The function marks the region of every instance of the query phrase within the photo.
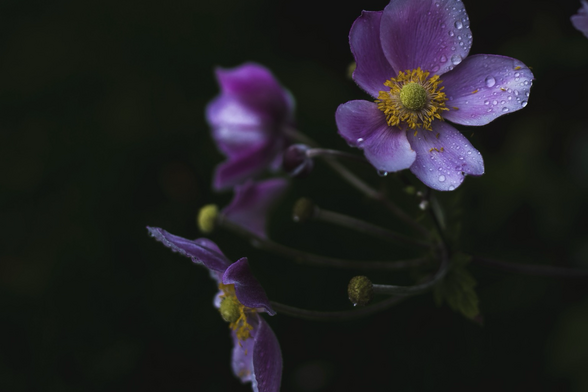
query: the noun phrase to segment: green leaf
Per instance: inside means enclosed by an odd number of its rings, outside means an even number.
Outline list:
[[[480,314],[478,305],[479,301],[475,289],[477,283],[473,276],[468,272],[466,268],[472,256],[457,252],[453,255],[450,261],[450,268],[444,280],[436,286],[433,293],[435,303],[439,306],[445,301],[452,310],[459,312],[467,318],[473,320]]]

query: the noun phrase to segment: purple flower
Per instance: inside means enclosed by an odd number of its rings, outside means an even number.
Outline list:
[[[584,0],[581,0],[582,6],[579,10],[577,14],[571,17],[571,21],[574,27],[580,31],[588,38],[588,2]]]
[[[204,265],[218,283],[219,291],[214,301],[222,316],[229,323],[234,344],[232,356],[232,366],[234,374],[244,382],[251,382],[254,392],[277,392],[280,388],[282,369],[282,357],[278,341],[270,327],[258,313],[265,312],[271,315],[275,314],[263,289],[250,271],[247,258],[242,258],[232,264],[215,243],[205,238],[189,240],[171,234],[162,229],[148,227],[149,233],[156,239],[172,250],[192,259],[194,263]]]
[[[462,183],[465,174],[479,176],[485,172],[481,155],[460,132],[443,120],[465,125],[485,125],[497,117],[520,109],[526,105],[533,77],[529,68],[516,59],[495,55],[474,55],[467,58],[472,42],[468,16],[460,0],[391,0],[384,10],[376,12],[364,11],[351,28],[349,40],[357,65],[352,77],[360,87],[373,97],[374,101],[352,100],[337,107],[336,118],[339,134],[352,146],[363,149],[366,157],[378,171],[393,172],[409,168],[425,185],[438,190],[453,190]]]
[[[207,119],[212,128],[212,135],[219,149],[228,159],[216,168],[213,187],[217,190],[224,190],[259,175],[267,168],[277,169],[280,164],[280,154],[287,144],[285,130],[293,125],[294,102],[292,96],[281,86],[268,69],[258,64],[247,63],[232,69],[216,69],[216,76],[221,88],[221,94],[212,101],[206,108]]]
[[[258,236],[263,238],[267,238],[266,227],[269,210],[274,206],[277,201],[284,193],[288,185],[286,180],[278,178],[255,182],[251,180],[240,186],[235,187],[235,196],[229,205],[222,210],[223,218],[239,225]]]

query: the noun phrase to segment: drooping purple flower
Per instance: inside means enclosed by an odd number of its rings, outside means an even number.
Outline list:
[[[223,319],[229,323],[234,344],[232,356],[232,367],[234,374],[244,382],[251,382],[254,392],[278,392],[280,388],[282,369],[282,359],[280,347],[275,335],[270,327],[258,313],[265,312],[271,315],[275,314],[263,289],[251,272],[247,258],[242,258],[233,263],[226,257],[215,243],[205,238],[190,240],[170,234],[163,229],[148,227],[149,234],[172,250],[190,258],[194,263],[204,265],[218,283],[219,291],[215,298],[214,303],[219,310]]]
[[[581,0],[582,6],[578,11],[579,12],[571,17],[571,21],[575,28],[584,34],[588,39],[588,2],[584,0]]]
[[[363,149],[366,157],[376,169],[382,172],[393,172],[409,168],[422,182],[433,189],[449,191],[458,187],[466,174],[478,176],[485,172],[482,156],[460,132],[442,120],[448,120],[461,125],[485,125],[501,115],[526,107],[533,76],[528,67],[516,59],[495,55],[468,55],[472,41],[468,17],[461,0],[391,0],[384,10],[375,12],[364,11],[352,26],[349,37],[351,49],[357,64],[352,77],[360,87],[373,97],[374,101],[354,100],[338,106],[336,117],[339,134],[352,146]]]
[[[212,135],[219,149],[228,159],[216,168],[213,185],[216,190],[223,190],[232,187],[258,175],[268,168],[277,169],[280,164],[280,154],[287,144],[286,130],[293,126],[294,100],[288,91],[281,86],[268,69],[258,64],[248,63],[232,69],[216,68],[216,76],[222,92],[206,107],[206,118],[212,129]]]
[[[223,219],[226,219],[243,227],[260,237],[267,238],[266,230],[267,220],[269,214],[269,210],[272,209],[278,200],[284,193],[288,185],[287,180],[280,178],[274,178],[272,179],[256,182],[250,180],[242,185],[235,187],[235,196],[229,205],[222,210]]]

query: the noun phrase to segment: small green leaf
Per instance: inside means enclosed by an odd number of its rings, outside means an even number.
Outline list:
[[[466,268],[472,256],[457,252],[453,255],[450,261],[451,266],[444,280],[436,286],[433,293],[435,303],[439,306],[445,301],[452,310],[459,312],[467,318],[473,320],[480,314],[478,305],[479,301],[475,291],[476,281]]]

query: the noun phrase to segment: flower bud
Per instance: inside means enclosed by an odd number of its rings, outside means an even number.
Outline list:
[[[316,212],[316,208],[314,204],[311,199],[305,198],[300,198],[295,202],[293,210],[293,220],[296,222],[302,223],[311,219],[315,216]]]
[[[205,234],[211,233],[215,229],[216,219],[218,216],[218,207],[212,203],[201,208],[198,214],[197,220],[197,224],[201,232]]]
[[[309,147],[303,144],[293,144],[283,153],[282,169],[292,177],[299,178],[303,178],[309,175],[313,168],[314,164],[313,160],[308,157],[306,153]]]
[[[373,285],[371,281],[365,276],[355,276],[350,280],[348,287],[348,295],[350,300],[354,306],[365,306],[372,299],[373,295]]]

